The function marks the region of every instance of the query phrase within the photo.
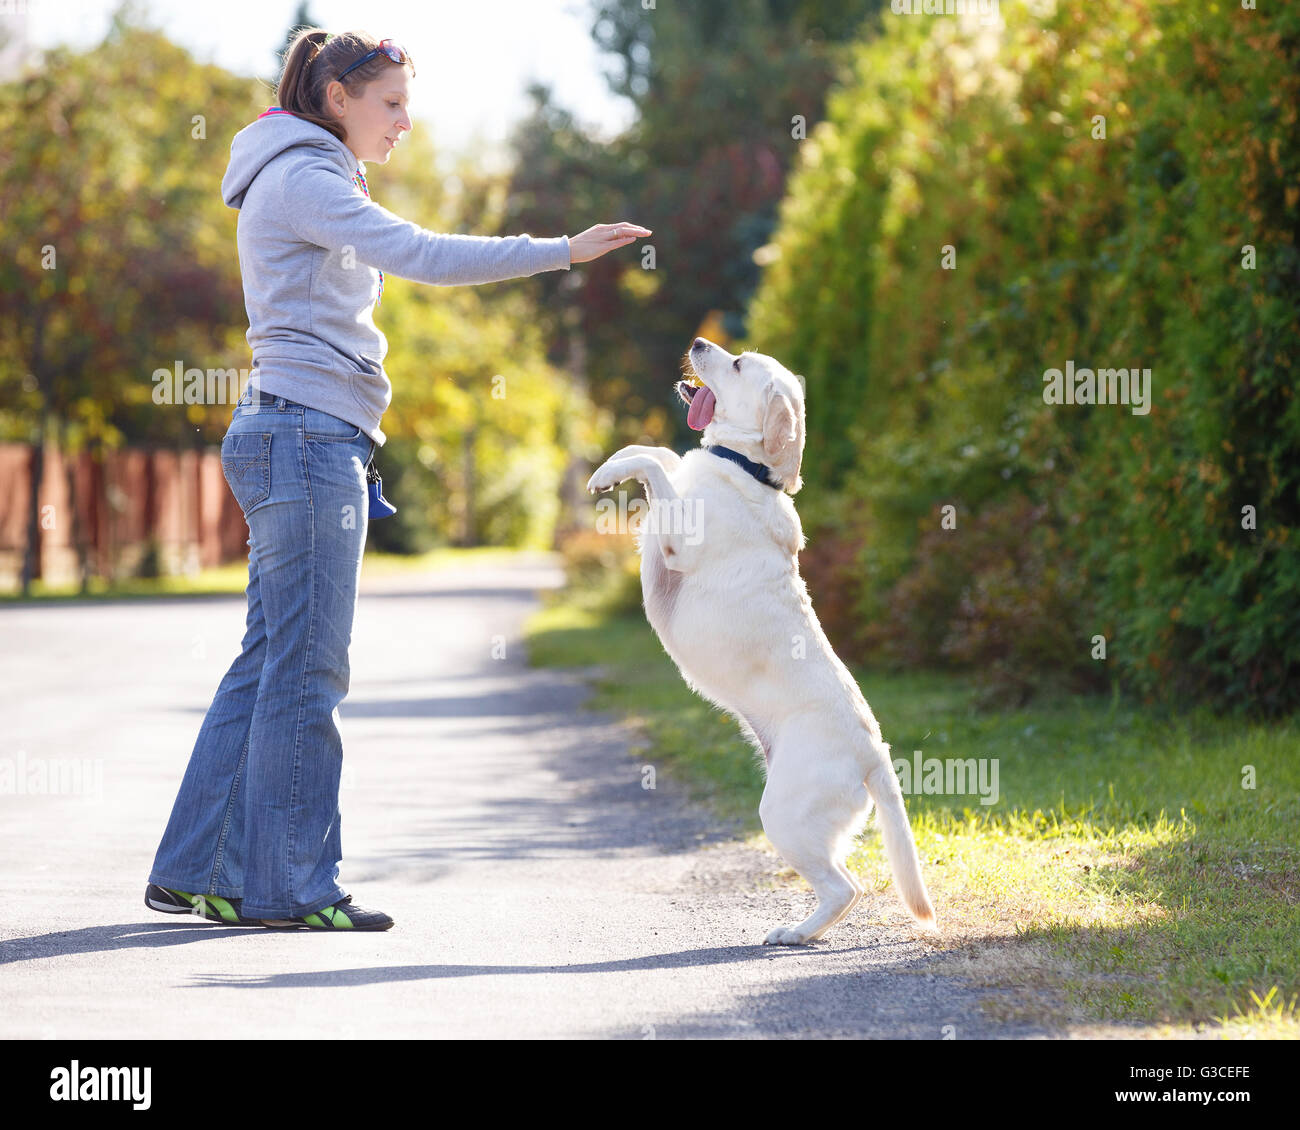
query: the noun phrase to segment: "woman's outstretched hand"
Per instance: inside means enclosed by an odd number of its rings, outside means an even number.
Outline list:
[[[574,236],[569,237],[570,263],[575,264],[593,260],[608,252],[651,234],[651,230],[628,222],[610,224],[598,224]]]

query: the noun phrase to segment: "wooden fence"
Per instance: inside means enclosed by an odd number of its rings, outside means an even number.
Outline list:
[[[92,574],[112,579],[136,575],[152,549],[160,573],[181,574],[246,558],[248,530],[241,512],[223,476],[219,448],[189,451],[133,448],[104,452],[101,460],[88,450],[69,459],[51,445],[46,446],[38,496],[39,534],[35,576],[52,585],[76,583],[80,576],[78,544],[82,545]],[[29,497],[38,449],[24,444],[0,443],[0,590],[16,591],[20,586],[29,522]]]

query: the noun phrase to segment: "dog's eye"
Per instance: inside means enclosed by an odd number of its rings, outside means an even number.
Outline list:
[[[733,368],[738,371],[740,367],[740,359],[738,356],[733,364]]]

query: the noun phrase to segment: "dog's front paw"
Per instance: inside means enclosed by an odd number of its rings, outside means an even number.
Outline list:
[[[812,940],[795,928],[791,927],[778,927],[770,931],[763,944],[790,945],[806,945]]]
[[[590,477],[587,486],[588,492],[592,494],[600,493],[611,489],[618,484],[603,466]]]

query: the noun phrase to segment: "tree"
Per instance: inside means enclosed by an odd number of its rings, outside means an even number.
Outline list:
[[[247,83],[195,62],[158,32],[132,24],[130,8],[121,8],[103,44],[86,53],[52,50],[40,69],[0,88],[0,145],[10,158],[0,169],[0,209],[7,219],[0,237],[0,334],[9,362],[0,370],[5,430],[33,442],[39,470],[47,437],[57,435],[65,452],[119,443],[124,435],[179,443],[218,413],[199,405],[158,405],[153,398],[155,369],[173,367],[226,368],[232,362],[230,329],[243,309],[236,265],[226,253],[234,222],[216,191],[228,154],[216,137],[218,125],[246,115]],[[34,560],[38,477],[33,478],[23,590],[28,592]]]
[[[535,89],[532,115],[515,132],[516,166],[503,222],[506,230],[570,231],[601,215],[645,224],[655,232],[645,245],[635,245],[638,255],[610,257],[584,268],[571,293],[562,288],[568,280],[538,279],[539,304],[550,311],[577,302],[577,321],[552,340],[553,355],[568,349],[564,336],[577,332],[589,358],[593,398],[617,412],[621,437],[663,441],[681,433],[684,419],[671,388],[690,338],[715,311],[728,340],[745,334],[744,310],[760,276],[754,253],[769,241],[786,175],[801,142],[796,135],[813,128],[843,52],[841,45],[857,34],[880,0],[821,4],[812,0],[743,0],[737,4],[681,3],[648,9],[636,4],[597,3],[592,10],[593,36],[619,66],[608,78],[612,90],[635,103],[637,118],[629,132],[606,146],[588,139],[568,112],[554,105],[547,90]],[[653,247],[654,269],[643,265],[642,246]]]

